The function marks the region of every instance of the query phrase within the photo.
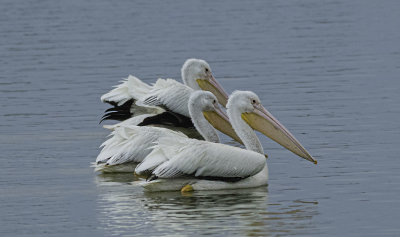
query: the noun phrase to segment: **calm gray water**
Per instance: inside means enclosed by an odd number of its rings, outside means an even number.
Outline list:
[[[200,236],[282,236],[291,235],[314,236],[398,236],[400,232],[400,122],[400,14],[400,2],[396,0],[380,1],[315,0],[293,1],[140,1],[73,0],[67,1],[2,0],[0,4],[0,141],[1,161],[0,184],[0,236]],[[269,155],[270,183],[268,188],[217,192],[201,192],[185,195],[178,193],[144,193],[131,174],[109,175],[95,174],[89,164],[95,159],[108,132],[97,124],[106,106],[98,98],[130,73],[150,83],[161,77],[180,78],[180,66],[189,57],[203,58],[209,62],[216,77],[228,92],[238,89],[252,90],[258,94],[266,107],[288,128],[319,161],[317,166],[299,158],[264,137],[262,142]]]

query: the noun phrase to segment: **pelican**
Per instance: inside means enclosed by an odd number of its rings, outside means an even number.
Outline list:
[[[180,125],[184,127],[193,126],[190,121],[190,117],[187,105],[190,95],[195,90],[206,90],[212,92],[217,98],[220,103],[225,107],[227,102],[228,97],[226,93],[220,85],[215,79],[209,65],[206,61],[199,59],[189,59],[182,65],[181,74],[184,84],[171,79],[158,79],[155,84],[151,86],[143,82],[139,79],[131,75],[115,88],[101,97],[101,100],[114,106],[114,107],[107,110],[102,120],[118,120],[122,121],[141,114],[154,114],[158,116],[154,117],[147,117],[142,121],[140,125],[146,125],[159,122],[163,120],[169,120],[168,124],[173,123],[175,127]]]
[[[170,191],[179,190],[183,192],[197,190],[215,190],[228,189],[251,188],[267,185],[268,181],[268,168],[263,148],[253,129],[257,130],[299,156],[316,164],[317,162],[285,127],[264,108],[256,94],[249,91],[235,91],[228,99],[227,110],[230,121],[239,138],[243,141],[246,149],[215,143],[180,137],[173,140],[166,138],[160,138],[150,154],[136,167],[135,172],[140,175],[151,172],[151,177],[141,186],[150,191]]]
[[[102,149],[96,160],[96,170],[107,172],[134,172],[135,163],[141,162],[150,153],[155,142],[163,138],[173,141],[180,138],[188,139],[188,137],[182,133],[159,127],[143,126],[126,125],[124,126],[115,127],[113,132],[111,133],[112,137],[106,141],[101,145]],[[193,121],[194,125],[205,139],[210,142],[220,142],[219,136],[213,126],[218,129],[222,132],[240,141],[229,122],[228,118],[220,108],[216,97],[211,92],[205,91],[194,91],[191,95],[189,100],[188,107],[189,113]],[[209,120],[214,125],[212,126],[208,121]]]

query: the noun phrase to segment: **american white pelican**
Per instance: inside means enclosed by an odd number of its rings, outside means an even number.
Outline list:
[[[314,159],[286,128],[262,106],[257,95],[248,91],[236,91],[230,97],[227,105],[229,118],[234,129],[245,145],[247,150],[231,146],[181,137],[174,139],[160,138],[150,154],[136,167],[135,172],[140,175],[151,172],[150,182],[143,183],[144,188],[151,191],[168,191],[179,190],[183,191],[200,190],[215,190],[259,187],[267,184],[268,178],[268,169],[262,146],[253,129],[257,130],[296,154],[310,161],[317,163]]]
[[[189,138],[183,134],[167,129],[158,127],[144,126],[126,125],[115,127],[111,135],[112,137],[106,141],[101,145],[102,149],[96,160],[96,169],[105,172],[133,172],[133,168],[132,163],[136,163],[140,162],[150,153],[155,142],[162,138],[173,141],[180,138]],[[219,107],[217,99],[211,92],[205,91],[194,91],[190,97],[188,105],[189,112],[195,126],[204,138],[210,142],[219,142],[218,134],[214,128],[206,119],[210,120],[215,127],[224,133],[233,137],[240,141],[229,122],[228,118]]]
[[[137,115],[151,113],[156,114],[169,113],[169,115],[159,115],[160,121],[171,118],[174,121],[185,123],[190,122],[187,104],[192,91],[201,89],[211,91],[217,97],[219,102],[225,107],[228,97],[226,93],[220,85],[215,79],[212,73],[209,65],[206,61],[198,59],[188,59],[182,67],[181,74],[184,84],[178,82],[172,79],[158,79],[155,84],[151,86],[143,82],[139,79],[131,75],[115,88],[101,97],[101,101],[109,103],[115,107],[107,110],[102,120],[118,120],[122,121]],[[143,126],[157,121],[153,117],[151,121],[144,121]]]

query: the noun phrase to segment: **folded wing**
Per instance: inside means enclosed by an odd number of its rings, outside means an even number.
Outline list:
[[[190,139],[181,138],[173,139],[167,139],[161,138],[148,156],[136,167],[135,173],[142,174],[152,172],[153,175],[159,178],[173,178],[185,176],[193,176],[199,178],[245,178],[256,174],[261,171],[264,167],[266,160],[264,156],[255,152],[226,145]]]

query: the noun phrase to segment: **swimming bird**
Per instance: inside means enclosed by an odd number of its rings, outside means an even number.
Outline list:
[[[153,114],[158,116],[150,116],[143,120],[140,125],[157,124],[167,123],[168,125],[173,124],[176,126],[189,127],[193,126],[190,119],[187,103],[193,90],[204,90],[211,91],[222,105],[226,106],[228,97],[225,91],[215,79],[212,73],[211,68],[206,61],[199,59],[187,59],[181,69],[181,75],[184,84],[172,79],[158,79],[155,84],[149,85],[143,82],[139,79],[131,75],[115,88],[101,97],[102,101],[113,105],[113,108],[108,109],[101,120],[118,120],[122,121],[138,115],[147,114]]]
[[[253,129],[259,131],[273,140],[299,156],[316,164],[317,162],[285,127],[270,113],[263,107],[257,95],[249,91],[235,91],[229,98],[227,110],[230,121],[235,131],[244,144],[246,149],[215,143],[181,137],[174,139],[160,138],[150,154],[136,167],[135,172],[140,175],[151,171],[150,182],[146,182],[141,186],[150,191],[168,191],[179,190],[183,191],[202,190],[213,190],[247,188],[258,187],[268,184],[268,168],[263,148]]]
[[[131,164],[140,162],[150,153],[155,142],[162,138],[173,141],[182,138],[189,138],[180,132],[173,131],[165,128],[148,126],[136,126],[128,124],[114,128],[110,138],[102,144],[102,149],[96,160],[96,170],[104,172],[133,172],[134,165]],[[220,142],[219,136],[213,126],[229,136],[234,137],[240,142],[240,141],[229,122],[227,115],[220,109],[217,99],[211,92],[205,91],[194,91],[191,95],[187,106],[194,125],[205,139],[210,142]]]

